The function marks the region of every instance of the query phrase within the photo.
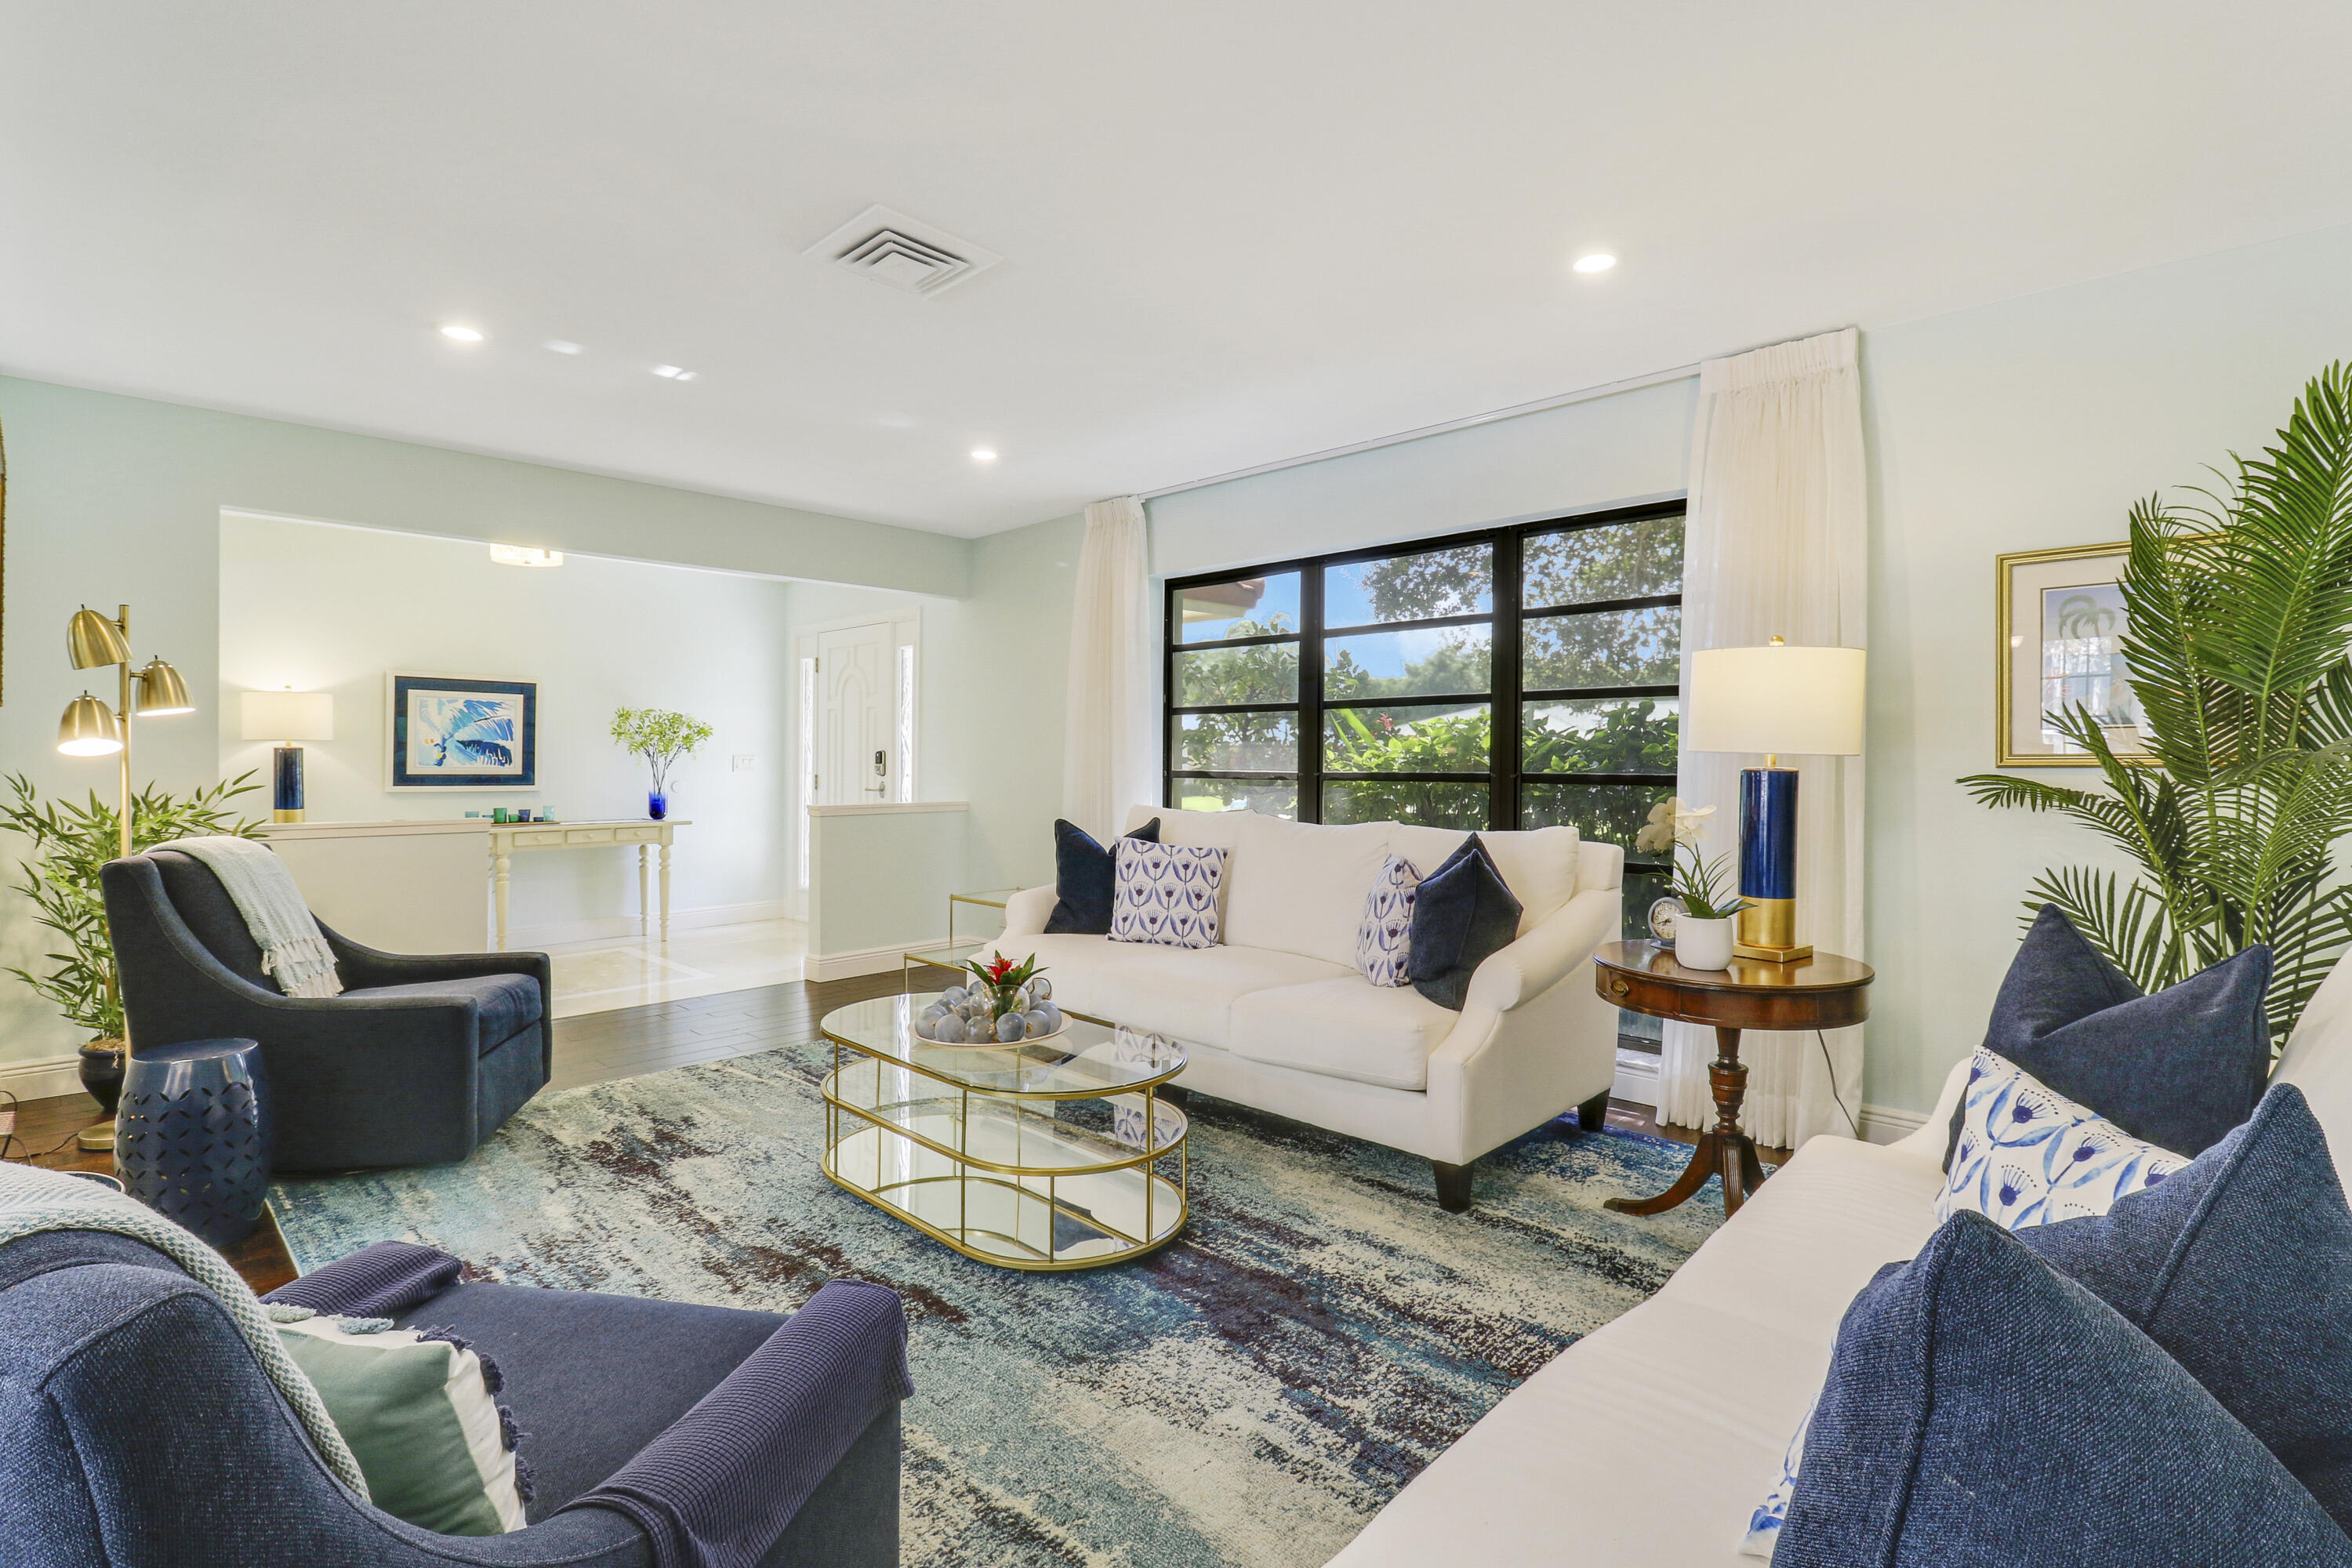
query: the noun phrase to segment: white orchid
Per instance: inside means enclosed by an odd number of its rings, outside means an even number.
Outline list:
[[[1689,808],[1677,797],[1670,797],[1650,810],[1646,826],[1637,831],[1635,846],[1639,852],[1654,854],[1668,849],[1671,845],[1695,847],[1706,835],[1707,825],[1706,819],[1715,814],[1715,806]]]

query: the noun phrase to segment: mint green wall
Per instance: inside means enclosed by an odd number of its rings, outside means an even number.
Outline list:
[[[5,705],[0,705],[0,770],[26,772],[43,792],[111,789],[111,765],[59,758],[52,747],[58,711],[87,682],[65,665],[62,627],[74,606],[132,604],[134,651],[168,657],[204,702],[217,689],[219,512],[223,506],[413,531],[960,595],[967,590],[974,546],[963,540],[527,464],[28,381],[0,378],[0,418],[9,459],[5,621]],[[216,716],[205,713],[142,726],[136,775],[178,790],[213,778],[218,763]],[[0,975],[0,1064],[69,1052],[78,1037],[19,983]],[[0,965],[31,965],[47,947],[18,897],[0,894]]]

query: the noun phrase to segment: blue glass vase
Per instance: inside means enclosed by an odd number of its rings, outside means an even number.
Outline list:
[[[657,821],[665,819],[667,813],[667,794],[649,792],[647,799],[648,818]]]
[[[218,1247],[236,1244],[254,1231],[265,1205],[273,1137],[266,1074],[259,1046],[249,1038],[203,1040],[136,1049],[126,1065],[117,1118],[116,1164],[129,1194]]]

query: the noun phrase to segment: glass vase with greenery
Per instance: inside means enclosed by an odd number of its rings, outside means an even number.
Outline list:
[[[2154,992],[2258,942],[2271,947],[2274,969],[2267,1003],[2273,1048],[2282,1045],[2326,974],[2352,941],[2352,888],[2338,881],[2332,849],[2352,823],[2352,368],[2337,363],[2310,381],[2274,444],[2254,458],[2236,457],[2220,489],[2188,505],[2149,497],[2131,509],[2129,556],[2119,583],[2128,621],[2116,647],[2142,712],[2145,753],[2117,754],[2090,710],[2079,706],[2044,720],[2095,762],[2103,787],[2080,790],[2015,774],[1977,774],[1958,780],[1983,805],[2063,813],[2093,830],[2137,868],[2126,874],[2082,865],[2045,870],[2031,887],[2026,915],[2051,902],[2145,991]]]
[[[711,725],[682,712],[648,708],[637,709],[624,707],[615,710],[610,733],[616,742],[646,757],[651,769],[648,813],[657,820],[666,815],[670,769],[681,759],[690,755],[715,732]]]
[[[120,854],[119,816],[115,806],[91,793],[86,805],[41,801],[28,778],[20,774],[6,778],[7,797],[0,802],[0,821],[27,839],[30,850],[12,888],[34,902],[37,923],[61,937],[64,950],[47,953],[46,973],[13,967],[9,970],[59,1010],[70,1024],[94,1031],[96,1047],[113,1048],[124,1036],[124,1018],[100,879],[100,867]],[[179,798],[149,786],[131,802],[132,844],[136,852],[173,839],[201,835],[256,837],[260,822],[238,817],[226,803],[256,788],[250,773]]]

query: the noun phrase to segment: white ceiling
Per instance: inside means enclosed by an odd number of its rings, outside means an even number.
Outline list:
[[[2352,220],[2352,5],[2172,0],[1945,5],[1515,0],[962,5],[884,0],[739,5],[415,0],[362,5],[0,1],[0,369],[974,535],[1065,513],[1078,504],[1426,425],[1849,321],[1867,327]],[[1003,254],[1003,264],[934,298],[898,293],[801,255],[814,239],[878,202]],[[1623,258],[1614,273],[1578,279],[1565,263],[1594,247]],[[434,331],[455,320],[490,334],[469,350]],[[683,385],[647,374],[659,362],[698,372]]]

